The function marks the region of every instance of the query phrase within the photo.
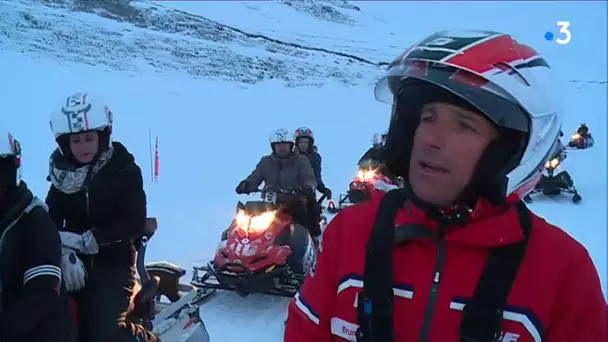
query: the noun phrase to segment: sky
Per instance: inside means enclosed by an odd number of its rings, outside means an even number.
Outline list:
[[[55,146],[47,121],[51,113],[68,94],[84,90],[95,93],[106,100],[116,117],[114,139],[123,142],[135,156],[144,173],[149,204],[148,212],[159,219],[159,230],[148,246],[148,260],[169,260],[189,268],[212,257],[221,232],[229,223],[239,198],[233,191],[239,181],[249,174],[261,156],[269,152],[268,134],[277,127],[293,128],[304,125],[313,128],[324,163],[323,177],[336,195],[345,190],[356,171],[356,161],[369,146],[373,134],[386,129],[391,108],[374,100],[371,80],[379,74],[378,68],[359,69],[369,73],[369,78],[350,86],[328,79],[322,86],[288,87],[280,79],[247,85],[197,77],[178,70],[161,72],[143,68],[139,71],[119,72],[105,66],[71,62],[31,50],[25,53],[14,45],[0,44],[0,75],[5,81],[0,84],[2,120],[23,144],[24,179],[38,196],[44,197],[49,186],[45,179],[48,169],[48,158]],[[388,2],[355,2],[362,12],[348,12],[356,22],[351,25],[327,23],[278,4],[261,2],[167,2],[157,3],[205,15],[215,20],[247,30],[294,42],[354,53],[379,61],[391,59],[415,41],[438,29],[482,28],[507,31],[544,53],[559,75],[566,115],[563,129],[567,134],[584,121],[589,124],[597,140],[592,150],[571,153],[564,165],[573,176],[584,201],[576,207],[568,199],[540,200],[530,206],[535,212],[561,227],[586,246],[600,272],[606,294],[607,189],[606,178],[606,64],[606,2],[549,2],[501,3],[496,2],[420,3]],[[268,341],[280,341],[283,322],[275,317],[285,315],[285,300],[251,297],[247,302],[226,293],[223,302],[205,311],[205,320],[212,336],[222,336],[222,341],[233,341],[237,335],[230,335],[230,323],[225,318],[237,304],[241,308],[235,320],[242,319],[241,333],[264,333]],[[566,46],[544,39],[547,30],[558,34],[556,21],[571,21],[572,41]],[[160,141],[160,177],[157,183],[150,181],[150,133]],[[112,21],[96,18],[95,25],[113,30]],[[133,35],[144,34],[153,40],[151,31],[131,29]],[[0,43],[11,41],[4,31],[0,30]],[[256,317],[246,316],[249,309],[256,310]],[[0,20],[6,15],[0,2]],[[329,56],[318,63],[333,63]],[[92,17],[78,16],[79,20],[88,20]],[[236,51],[240,46],[227,46]]]

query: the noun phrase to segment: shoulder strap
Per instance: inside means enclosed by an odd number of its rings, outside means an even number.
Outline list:
[[[460,327],[460,342],[496,342],[500,340],[504,307],[524,257],[532,228],[532,222],[530,212],[524,203],[520,201],[516,205],[519,221],[524,234],[524,242],[493,248],[489,254],[485,268],[479,281],[473,299],[463,308],[463,316]]]
[[[357,342],[369,342],[374,341],[395,342],[393,324],[393,257],[395,233],[395,219],[398,211],[405,203],[405,194],[400,188],[388,192],[382,199],[377,212],[373,228],[367,244],[363,279],[364,287],[358,298],[358,309],[357,317],[359,325],[356,334]]]

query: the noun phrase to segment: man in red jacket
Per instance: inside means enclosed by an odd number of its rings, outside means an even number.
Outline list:
[[[586,249],[563,231],[531,213],[520,199],[533,188],[547,159],[555,147],[561,126],[561,109],[556,109],[549,65],[536,51],[505,34],[484,31],[480,32],[439,32],[416,44],[396,59],[376,86],[376,98],[393,103],[393,113],[386,144],[385,163],[390,172],[407,180],[403,188],[373,192],[370,201],[344,209],[326,228],[316,266],[290,305],[284,340],[288,342],[319,342],[342,341],[373,342],[497,342],[607,342],[607,308],[597,272]]]

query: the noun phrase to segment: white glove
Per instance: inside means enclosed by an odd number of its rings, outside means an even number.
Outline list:
[[[90,230],[82,234],[80,234],[64,231],[59,232],[62,244],[63,247],[68,248],[83,254],[97,254],[99,251],[99,247],[96,238]]]
[[[75,251],[67,248],[63,248],[62,253],[61,264],[61,268],[63,276],[63,280],[66,286],[68,292],[76,291],[80,290],[86,286],[86,281],[87,273],[85,268],[81,260],[77,256]]]

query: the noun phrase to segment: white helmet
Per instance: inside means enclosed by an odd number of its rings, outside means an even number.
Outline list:
[[[69,146],[64,138],[69,135],[74,134],[92,131],[96,131],[105,133],[100,142],[100,148],[108,148],[110,144],[110,135],[112,131],[113,115],[111,111],[104,102],[84,92],[79,92],[71,95],[65,99],[60,108],[52,113],[50,120],[50,126],[61,151],[64,154],[69,151]]]
[[[294,142],[292,138],[292,134],[286,129],[280,128],[271,133],[269,136],[269,140],[273,154],[275,151],[274,145],[277,144],[286,143],[290,145],[290,150],[293,151],[295,146]]]
[[[0,128],[0,160],[9,160],[13,162],[14,169],[10,171],[15,173],[10,176],[14,181],[14,185],[17,186],[21,183],[21,146],[17,139],[8,131]]]
[[[271,133],[269,136],[269,141],[272,146],[272,144],[285,143],[293,143],[292,136],[288,130],[287,129],[279,128]]]

